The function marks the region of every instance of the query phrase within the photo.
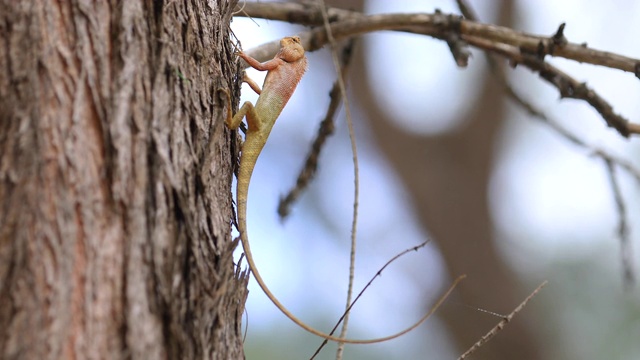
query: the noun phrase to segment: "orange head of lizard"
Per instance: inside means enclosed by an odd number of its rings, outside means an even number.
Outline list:
[[[301,43],[300,37],[296,36],[282,38],[280,42],[281,47],[278,56],[280,58],[287,62],[294,62],[299,60],[304,57],[305,51]]]

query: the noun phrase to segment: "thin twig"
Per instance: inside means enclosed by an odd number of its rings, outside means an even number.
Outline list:
[[[461,13],[465,18],[469,20],[478,22],[480,20],[476,13],[470,5],[464,0],[456,0],[456,3]]]
[[[356,246],[357,242],[357,228],[359,201],[359,170],[358,157],[355,134],[348,98],[346,92],[346,87],[341,75],[342,73],[340,61],[338,57],[336,40],[334,39],[325,6],[324,0],[318,0],[318,2],[323,19],[323,23],[327,38],[331,46],[331,53],[336,72],[338,75],[337,79],[345,110],[346,120],[348,126],[353,158],[354,180],[354,191],[353,214],[351,233],[350,259],[346,305],[346,310],[350,306],[353,293],[353,289],[355,274]],[[349,311],[347,310],[344,315],[341,331],[339,337],[345,338],[348,330]],[[345,344],[343,343],[338,343],[336,355],[336,360],[341,360]]]
[[[626,160],[620,158],[608,153],[604,150],[591,146],[587,147],[593,151],[592,155],[601,158],[606,161],[608,161],[616,165],[620,168],[624,170],[633,177],[636,182],[640,185],[640,170],[635,167],[632,163]]]
[[[621,261],[623,268],[623,275],[624,283],[627,289],[631,288],[635,282],[631,244],[629,236],[629,229],[627,223],[627,212],[625,203],[622,195],[618,178],[612,161],[605,159],[605,164],[607,168],[610,182],[613,193],[618,215],[618,236],[620,241]]]
[[[492,338],[506,326],[506,324],[510,322],[514,316],[524,308],[527,304],[548,282],[545,280],[522,302],[509,314],[479,340],[470,348],[457,359],[462,360],[464,359],[473,353]]]
[[[392,263],[401,257],[411,252],[416,252],[420,249],[426,246],[431,240],[427,240],[422,243],[418,245],[411,248],[407,249],[396,255],[385,263],[376,273],[363,288],[358,294],[353,301],[338,320],[334,326],[330,334],[334,333],[345,317],[351,310],[355,304],[361,297],[364,293],[370,286],[377,277],[381,276],[382,272]],[[326,339],[325,339],[310,359],[313,360],[315,357],[328,342]]]

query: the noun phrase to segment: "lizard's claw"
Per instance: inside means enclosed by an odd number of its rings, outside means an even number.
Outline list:
[[[231,101],[231,96],[229,90],[225,88],[218,88],[217,90],[217,94],[223,103],[223,106],[229,104]]]
[[[227,110],[227,113],[225,117],[225,124],[226,124],[228,128],[232,118],[232,111],[231,96],[228,89],[222,88],[220,88],[216,91],[218,92],[218,96],[222,103],[223,103],[222,106],[226,106]]]

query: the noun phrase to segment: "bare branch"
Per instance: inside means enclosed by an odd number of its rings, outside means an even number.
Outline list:
[[[632,166],[629,162],[614,156],[603,150],[596,149],[549,117],[543,112],[521,97],[510,84],[498,67],[495,59],[497,55],[485,52],[492,72],[503,87],[508,97],[528,112],[530,116],[541,121],[561,136],[573,144],[581,148],[592,151],[594,155],[604,160],[617,207],[619,222],[618,231],[621,247],[621,260],[623,271],[623,280],[626,287],[630,288],[635,281],[633,267],[632,252],[630,248],[629,233],[626,217],[626,208],[615,171],[615,165],[626,171],[640,184],[640,172]],[[457,0],[460,10],[465,17],[474,21],[478,20],[472,8],[463,0]],[[564,42],[563,35],[564,26],[560,26],[554,37],[557,42]]]
[[[610,159],[605,159],[608,174],[615,201],[618,214],[618,235],[621,247],[621,262],[623,266],[623,277],[625,285],[628,289],[631,288],[635,281],[633,267],[633,253],[630,248],[630,234],[627,222],[627,211],[620,187],[619,181],[615,169],[614,164]]]
[[[411,248],[407,249],[396,255],[388,261],[383,265],[363,288],[358,294],[353,301],[338,320],[334,327],[329,334],[333,334],[336,330],[345,317],[347,313],[349,313],[355,304],[361,297],[364,293],[370,286],[377,277],[381,276],[382,272],[392,263],[401,257],[411,252],[416,251],[416,252],[427,245],[431,240],[427,240],[422,243],[418,245]],[[326,338],[309,360],[313,360],[315,357],[328,342]]]
[[[516,47],[504,44],[499,44],[480,38],[465,36],[462,38],[470,44],[478,46],[508,58],[514,67],[521,64],[536,72],[545,80],[558,89],[562,98],[570,98],[583,100],[593,107],[605,120],[609,126],[614,128],[622,135],[627,137],[632,133],[640,133],[640,126],[636,124],[631,124],[624,118],[614,112],[610,104],[584,83],[578,81],[554,66],[540,59],[538,56],[525,53]]]
[[[538,286],[530,295],[513,310],[510,314],[505,317],[493,328],[479,340],[470,348],[457,359],[462,360],[466,358],[487,342],[492,338],[506,326],[506,324],[510,322],[514,316],[524,308],[527,304],[548,282],[546,280]]]
[[[374,31],[391,30],[427,35],[446,40],[447,34],[451,32],[484,39],[492,42],[514,46],[525,52],[564,58],[576,61],[620,70],[640,76],[640,60],[609,52],[590,48],[586,44],[569,43],[560,32],[560,37],[534,35],[500,26],[463,19],[458,15],[448,14],[430,14],[426,13],[366,15],[354,11],[332,8],[328,8],[327,12],[332,25],[332,34],[337,40]],[[294,3],[247,3],[244,10],[251,17],[283,21],[310,26],[319,26],[323,24],[321,12],[315,7]],[[327,44],[326,36],[313,36],[314,44],[305,44],[305,49],[312,51]],[[443,22],[443,16],[448,20]]]
[[[351,240],[349,269],[346,305],[346,309],[342,319],[342,326],[339,338],[345,338],[347,333],[350,314],[348,310],[350,306],[353,293],[353,288],[355,276],[356,245],[357,243],[357,227],[359,204],[359,192],[360,188],[359,173],[359,164],[355,132],[350,110],[350,104],[347,96],[345,83],[342,76],[341,61],[338,56],[337,43],[333,36],[324,0],[318,0],[323,18],[323,24],[326,31],[326,35],[330,43],[332,57],[336,72],[338,74],[337,81],[344,106],[352,152],[354,176],[354,191],[353,214],[351,230]],[[345,343],[339,342],[336,354],[336,360],[342,360]]]
[[[541,77],[556,87],[563,98],[571,98],[583,100],[597,110],[609,126],[615,128],[623,137],[628,137],[632,134],[640,134],[640,126],[615,113],[612,106],[594,91],[543,60],[546,55],[562,57],[580,62],[603,66],[640,74],[640,60],[589,48],[584,44],[569,43],[564,36],[564,24],[562,24],[552,36],[539,36],[516,31],[505,27],[481,23],[465,19],[457,15],[447,15],[440,12],[434,13],[366,15],[351,11],[329,8],[327,12],[331,21],[331,34],[338,40],[373,31],[384,30],[402,31],[426,35],[447,41],[458,66],[465,66],[468,58],[463,50],[466,43],[488,52],[498,54],[511,60],[512,64],[521,64],[539,73]],[[246,6],[247,14],[252,16],[294,22],[306,25],[322,25],[322,14],[315,8],[293,3],[273,3],[265,4],[251,3]],[[313,51],[322,47],[328,43],[327,30],[323,27],[317,27],[301,35],[306,50]],[[266,60],[275,50],[278,44],[268,44],[251,51],[251,55],[259,59],[262,55]]]

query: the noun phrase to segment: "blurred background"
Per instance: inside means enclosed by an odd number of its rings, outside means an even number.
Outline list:
[[[348,93],[356,133],[360,168],[360,199],[356,272],[356,293],[393,256],[430,238],[432,242],[418,252],[410,253],[388,267],[356,305],[351,316],[349,338],[381,337],[398,331],[420,318],[460,273],[468,276],[432,319],[406,336],[383,344],[346,346],[345,359],[452,359],[460,355],[502,319],[476,308],[507,315],[545,279],[550,283],[495,338],[474,354],[473,359],[637,359],[640,355],[640,285],[625,289],[617,230],[618,215],[605,164],[589,150],[576,146],[508,100],[488,68],[483,53],[474,50],[468,69],[457,68],[445,42],[422,36],[392,32],[379,32],[361,37],[350,71]],[[308,54],[310,67],[274,129],[254,172],[248,203],[248,230],[258,267],[273,291],[294,313],[319,329],[330,330],[344,310],[348,277],[350,234],[354,197],[353,161],[344,111],[337,117],[336,130],[321,153],[318,174],[283,224],[276,213],[279,198],[293,186],[329,102],[328,93],[336,76],[328,48]],[[640,1],[469,0],[483,22],[495,23],[533,34],[552,35],[563,21],[569,41],[640,59]],[[585,102],[559,99],[559,92],[525,68],[505,71],[517,92],[585,142],[639,165],[640,138],[623,139]],[[300,329],[280,313],[252,279],[247,307],[246,359],[309,359],[322,341]],[[633,74],[553,58],[549,61],[580,81],[584,81],[612,104],[616,112],[635,122],[640,122],[640,84]],[[413,12],[459,13],[454,0],[326,1],[330,5],[372,13]],[[231,27],[245,49],[305,30],[282,22],[235,17]],[[628,173],[617,171],[628,210],[634,263],[640,258],[640,186]],[[329,344],[316,359],[335,359],[335,345]],[[245,85],[242,101],[255,101],[256,95]],[[249,75],[261,84],[265,75],[249,70]]]

